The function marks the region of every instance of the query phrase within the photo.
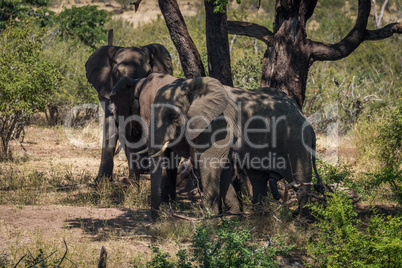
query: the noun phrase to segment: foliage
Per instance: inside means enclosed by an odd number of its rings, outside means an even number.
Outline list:
[[[317,159],[317,170],[320,177],[325,184],[340,183],[342,182],[345,183],[349,182],[352,177],[354,172],[352,171],[350,167],[343,163],[338,163],[337,165],[333,165],[326,163],[323,161],[319,159]]]
[[[205,225],[199,225],[193,237],[192,248],[192,263],[188,261],[187,250],[181,250],[176,254],[177,262],[171,262],[167,259],[169,255],[160,251],[158,247],[154,245],[151,248],[154,255],[151,261],[147,265],[147,267],[180,267],[184,268],[189,267],[254,267],[258,266],[263,267],[277,267],[274,257],[279,254],[285,254],[290,251],[293,247],[283,243],[280,239],[276,240],[274,244],[262,247],[251,243],[253,239],[250,229],[241,227],[238,220],[223,220],[221,225],[215,230]]]
[[[0,251],[0,268],[6,268],[11,267],[11,262],[9,258],[9,255],[6,253],[2,251],[1,253]]]
[[[176,267],[181,268],[190,268],[193,266],[192,265],[188,260],[187,254],[186,250],[179,250],[176,255],[177,259],[178,260],[174,262],[170,262],[167,258],[170,257],[168,253],[161,252],[158,246],[156,245],[151,245],[150,247],[152,251],[153,255],[152,260],[146,264],[146,267],[151,268],[172,268]]]
[[[393,192],[396,196],[399,203],[402,205],[402,165],[401,167],[402,157],[402,101],[398,106],[392,109],[384,120],[383,119],[379,128],[378,138],[376,142],[380,150],[379,158],[381,165],[379,169],[374,172],[373,177],[374,177],[373,184],[378,185],[384,183],[389,183]]]
[[[402,146],[402,106],[400,101],[393,109],[385,108],[381,109],[378,115],[371,115],[364,118],[358,122],[355,127],[353,133],[355,144],[357,148],[359,162],[364,168],[363,176],[371,188],[377,188],[381,185],[385,185],[391,189],[398,202],[402,205],[402,194],[401,190],[402,184],[401,156]]]
[[[402,217],[400,216],[385,218],[376,214],[372,216],[367,228],[363,224],[354,210],[350,199],[344,194],[339,192],[330,195],[327,206],[318,205],[310,205],[311,211],[317,217],[318,221],[312,225],[316,228],[315,233],[306,247],[309,255],[313,258],[313,262],[308,264],[314,267],[397,267],[402,261],[402,234],[400,231],[402,227]]]
[[[87,81],[85,67],[85,63],[90,54],[90,48],[81,43],[78,43],[73,40],[65,40],[61,43],[58,39],[54,39],[48,42],[43,54],[43,57],[54,63],[55,68],[61,73],[62,78],[47,104],[47,108],[46,115],[48,119],[48,125],[63,124],[66,117],[66,112],[70,110],[72,106],[90,103],[98,103],[98,97],[97,92]]]
[[[234,86],[239,88],[250,89],[254,89],[259,87],[261,78],[261,70],[262,62],[259,58],[252,54],[246,54],[244,57],[239,59],[234,65],[232,73]]]
[[[215,13],[225,13],[225,7],[228,5],[229,1],[230,0],[206,0],[209,2],[213,1],[214,5],[215,5],[214,10]],[[241,0],[236,0],[236,1],[239,5],[241,2]]]
[[[107,32],[104,28],[105,23],[109,20],[107,12],[104,10],[98,10],[97,6],[86,5],[88,6],[76,7],[74,6],[70,9],[64,8],[63,12],[57,15],[57,20],[60,29],[60,33],[62,37],[68,37],[77,38],[84,44],[89,46],[93,49],[96,49],[100,43],[106,42],[107,38]]]
[[[55,260],[49,260],[42,249],[39,249],[37,254],[35,257],[31,254],[25,255],[27,256],[23,259],[23,263],[25,264],[25,267],[53,267],[57,265],[59,261]],[[52,252],[51,256],[53,254]]]
[[[18,137],[31,115],[35,112],[40,111],[44,111],[46,104],[60,79],[60,73],[50,61],[42,58],[42,54],[43,42],[41,38],[41,32],[37,31],[33,25],[28,24],[25,28],[21,28],[12,26],[8,26],[0,37],[0,97],[2,101],[0,104],[0,132],[2,141],[1,148],[1,153],[4,158],[11,158],[11,153],[9,147],[10,140]]]
[[[291,247],[284,246],[279,244],[275,244],[268,247],[259,247],[254,244],[250,244],[253,240],[253,239],[250,229],[246,228],[241,228],[238,221],[232,220],[222,221],[222,225],[213,233],[211,228],[203,226],[198,227],[193,239],[194,257],[200,263],[200,267],[254,267],[258,266],[267,267],[276,267],[276,263],[273,257],[278,254],[284,253],[290,250]],[[211,239],[212,235],[216,236],[216,239]]]
[[[8,23],[15,23],[19,24],[24,25],[27,19],[34,20],[38,23],[43,26],[47,25],[49,22],[49,17],[47,14],[51,15],[52,13],[46,8],[50,5],[50,0],[2,0],[0,3],[0,30],[4,29]]]

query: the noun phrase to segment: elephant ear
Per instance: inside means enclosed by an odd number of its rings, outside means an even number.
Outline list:
[[[228,96],[222,84],[216,79],[208,77],[201,77],[197,78],[191,79],[185,81],[183,86],[185,87],[190,104],[190,106],[187,112],[187,117],[189,118],[189,122],[187,126],[188,132],[188,137],[192,140],[199,136],[203,130],[205,130],[208,126],[215,118],[223,113],[228,104]]]
[[[141,47],[149,56],[149,63],[152,69],[153,74],[154,73],[164,73],[168,74],[173,75],[173,66],[171,56],[169,52],[163,45],[157,44],[150,44],[145,46]]]
[[[102,46],[93,53],[88,59],[85,65],[86,71],[86,76],[90,84],[97,90],[100,101],[106,96],[108,96],[111,92],[114,82],[112,74],[112,61],[113,55],[122,48],[114,46]]]

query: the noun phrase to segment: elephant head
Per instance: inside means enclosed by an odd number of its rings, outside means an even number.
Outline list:
[[[233,116],[234,110],[225,89],[218,80],[208,77],[191,79],[180,79],[160,89],[155,97],[150,130],[150,141],[149,154],[151,158],[151,204],[153,217],[157,217],[157,211],[160,205],[161,187],[161,176],[162,168],[160,156],[168,147],[177,154],[186,157],[190,154],[193,160],[203,164],[197,168],[200,169],[206,204],[216,212],[221,209],[220,204],[220,197],[224,198],[225,205],[232,211],[239,211],[239,205],[236,194],[229,181],[219,179],[223,168],[210,168],[211,157],[217,157],[219,161],[228,157],[236,126],[229,125],[227,121],[223,116]],[[194,155],[196,151],[200,154],[200,159]],[[228,173],[225,178],[233,178]],[[210,135],[217,132],[217,135]]]
[[[160,73],[173,74],[173,68],[170,54],[165,47],[159,44],[151,44],[141,47],[128,47],[106,46],[102,46],[91,55],[85,65],[86,69],[86,75],[88,80],[94,87],[98,91],[99,99],[108,98],[115,84],[123,77],[129,77],[134,79],[146,77],[151,73]]]
[[[98,92],[98,96],[105,114],[101,162],[98,174],[97,180],[103,177],[111,178],[113,169],[113,158],[116,147],[117,138],[117,128],[116,121],[112,114],[113,106],[110,100],[112,89],[122,77],[127,77],[133,79],[142,78],[147,76],[152,73],[156,73],[173,74],[173,69],[170,55],[165,47],[159,44],[151,44],[141,47],[132,47],[102,46],[91,55],[86,63],[86,75],[88,80]]]

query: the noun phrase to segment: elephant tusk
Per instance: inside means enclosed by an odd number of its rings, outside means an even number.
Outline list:
[[[107,138],[107,140],[109,140],[113,138],[120,133],[118,131],[112,134],[112,135]]]
[[[286,188],[289,189],[292,187],[299,188],[306,186],[310,186],[315,185],[312,182],[306,183],[301,182],[300,184],[296,184],[296,182],[295,181],[291,182],[290,184],[288,184]]]
[[[147,148],[145,149],[140,151],[135,154],[141,155],[139,154],[142,154],[147,153],[149,150],[149,148]]]
[[[149,157],[157,157],[163,154],[164,152],[167,148],[170,142],[171,141],[166,141],[161,150],[155,154]]]

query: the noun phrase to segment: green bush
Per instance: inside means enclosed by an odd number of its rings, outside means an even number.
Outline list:
[[[402,101],[398,106],[392,109],[384,120],[382,120],[379,129],[378,137],[375,141],[380,150],[379,158],[381,165],[373,174],[373,182],[376,186],[385,183],[389,184],[396,197],[398,202],[402,205],[402,165],[401,167],[402,159]]]
[[[177,261],[168,261],[169,254],[160,251],[156,245],[151,246],[153,257],[151,261],[147,263],[146,267],[167,267],[165,268],[176,267],[184,268],[191,267],[268,267],[277,267],[274,256],[287,253],[294,247],[285,244],[282,240],[278,239],[272,244],[261,247],[253,243],[253,237],[249,228],[240,227],[239,221],[233,220],[223,220],[221,225],[216,229],[203,225],[199,225],[194,235],[191,250],[192,255],[190,263],[186,250],[179,251],[176,255]]]
[[[40,25],[44,26],[48,24],[51,18],[47,15],[51,15],[54,13],[49,11],[47,8],[50,4],[50,0],[0,0],[0,30],[5,29],[6,25],[10,23],[16,23],[20,25],[24,25],[27,19],[31,20],[35,20]]]
[[[381,185],[388,187],[392,190],[393,195],[400,204],[402,204],[402,168],[401,164],[402,138],[402,102],[399,101],[400,104],[391,109],[382,109],[378,115],[365,118],[359,121],[354,130],[353,135],[358,154],[359,163],[364,169],[361,175],[367,185],[375,190]]]
[[[313,224],[314,232],[306,248],[313,261],[307,264],[308,266],[317,267],[398,267],[402,261],[402,234],[400,231],[402,227],[402,216],[384,218],[376,214],[371,217],[367,227],[358,217],[357,212],[354,211],[350,198],[341,192],[336,192],[331,194],[326,207],[318,204],[310,205],[311,212],[318,220]]]
[[[92,49],[96,49],[100,43],[105,43],[107,39],[107,30],[103,28],[105,24],[109,20],[108,13],[104,10],[98,10],[97,6],[86,5],[88,6],[76,7],[74,6],[70,9],[64,8],[63,12],[57,15],[57,20],[60,30],[60,35],[63,37],[68,37],[77,38],[86,45],[91,47]]]
[[[44,111],[47,103],[57,84],[61,79],[59,71],[55,68],[53,63],[47,60],[42,57],[43,41],[41,38],[42,33],[35,28],[32,24],[28,23],[24,28],[15,27],[12,25],[7,27],[0,37],[0,122],[1,150],[0,154],[5,158],[11,158],[11,153],[8,142],[12,139],[17,139],[32,114],[38,111]]]
[[[338,163],[337,165],[333,165],[326,163],[323,161],[319,159],[317,159],[317,170],[320,177],[325,184],[339,183],[344,182],[342,183],[346,183],[350,182],[354,172],[353,171],[350,167],[343,163]]]
[[[239,88],[248,89],[255,89],[260,87],[261,74],[262,60],[258,58],[256,54],[247,54],[242,58],[238,59],[236,63],[232,67],[232,73],[234,86]]]

